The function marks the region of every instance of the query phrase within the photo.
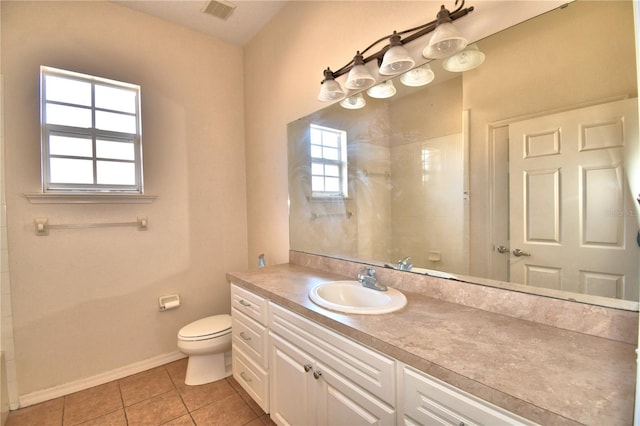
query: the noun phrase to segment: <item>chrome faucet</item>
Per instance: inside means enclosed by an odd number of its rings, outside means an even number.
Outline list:
[[[411,270],[413,266],[411,257],[407,255],[407,257],[403,259],[398,261],[397,266],[397,270],[409,271]]]
[[[364,267],[361,272],[357,276],[358,281],[365,287],[379,291],[387,291],[387,286],[377,282],[376,271],[372,268]]]

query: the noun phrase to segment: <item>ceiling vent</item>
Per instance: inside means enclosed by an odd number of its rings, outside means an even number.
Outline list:
[[[212,0],[205,6],[202,12],[216,17],[225,20],[229,18],[235,9],[236,5],[230,2],[223,0]]]

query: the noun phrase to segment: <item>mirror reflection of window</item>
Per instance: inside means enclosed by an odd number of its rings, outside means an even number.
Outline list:
[[[348,196],[347,167],[347,156],[346,152],[347,140],[347,135],[345,131],[311,124],[310,129],[311,185],[312,183],[312,196],[320,198],[331,197],[341,197],[345,198]]]
[[[440,150],[435,148],[427,147],[423,147],[421,152],[422,160],[422,183],[424,184],[428,183],[432,174],[440,171],[441,167],[440,166]]]

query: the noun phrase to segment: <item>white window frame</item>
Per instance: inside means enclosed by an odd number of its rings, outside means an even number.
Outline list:
[[[348,198],[348,173],[347,150],[347,131],[314,124],[310,124],[310,133],[312,129],[320,131],[321,135],[328,133],[338,137],[338,148],[337,146],[338,155],[338,159],[331,159],[324,157],[314,157],[311,153],[311,147],[313,144],[310,136],[309,140],[310,162],[311,165],[309,170],[311,181],[314,176],[326,178],[331,177],[324,174],[319,174],[313,175],[312,168],[313,163],[320,164],[324,166],[328,165],[337,166],[339,169],[339,191],[324,191],[313,190],[313,183],[311,190],[313,199],[319,199],[323,200],[340,198],[341,199]]]
[[[144,194],[143,186],[140,93],[140,86],[136,85],[49,67],[42,66],[40,74],[41,138],[41,146],[42,188],[44,194],[67,194],[71,193],[82,194]],[[46,100],[46,76],[52,76],[91,83],[91,106],[86,106]],[[61,183],[51,182],[51,175],[50,164],[51,158],[80,158],[92,161],[93,169],[93,183]],[[95,85],[107,86],[135,92],[135,111],[131,113],[126,113],[95,107]],[[91,118],[92,126],[87,128],[47,123],[47,104],[54,104],[79,108],[85,108],[91,111]],[[51,155],[49,148],[49,139],[51,135],[82,137],[92,140],[92,157],[78,157],[58,155]],[[112,161],[118,163],[134,164],[135,170],[135,183],[130,185],[120,184],[97,184],[97,169],[99,161]],[[135,133],[102,130],[95,127],[95,123],[96,111],[114,112],[135,117]],[[96,147],[96,139],[133,143],[134,160],[114,159],[105,159],[97,156]]]

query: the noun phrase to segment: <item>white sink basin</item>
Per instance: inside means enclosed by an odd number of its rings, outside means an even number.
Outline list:
[[[390,288],[386,291],[379,291],[363,287],[358,281],[333,281],[316,285],[310,290],[309,295],[310,299],[319,306],[332,310],[346,313],[367,314],[382,314],[396,311],[402,308],[406,305],[407,301],[406,296],[397,290]]]

